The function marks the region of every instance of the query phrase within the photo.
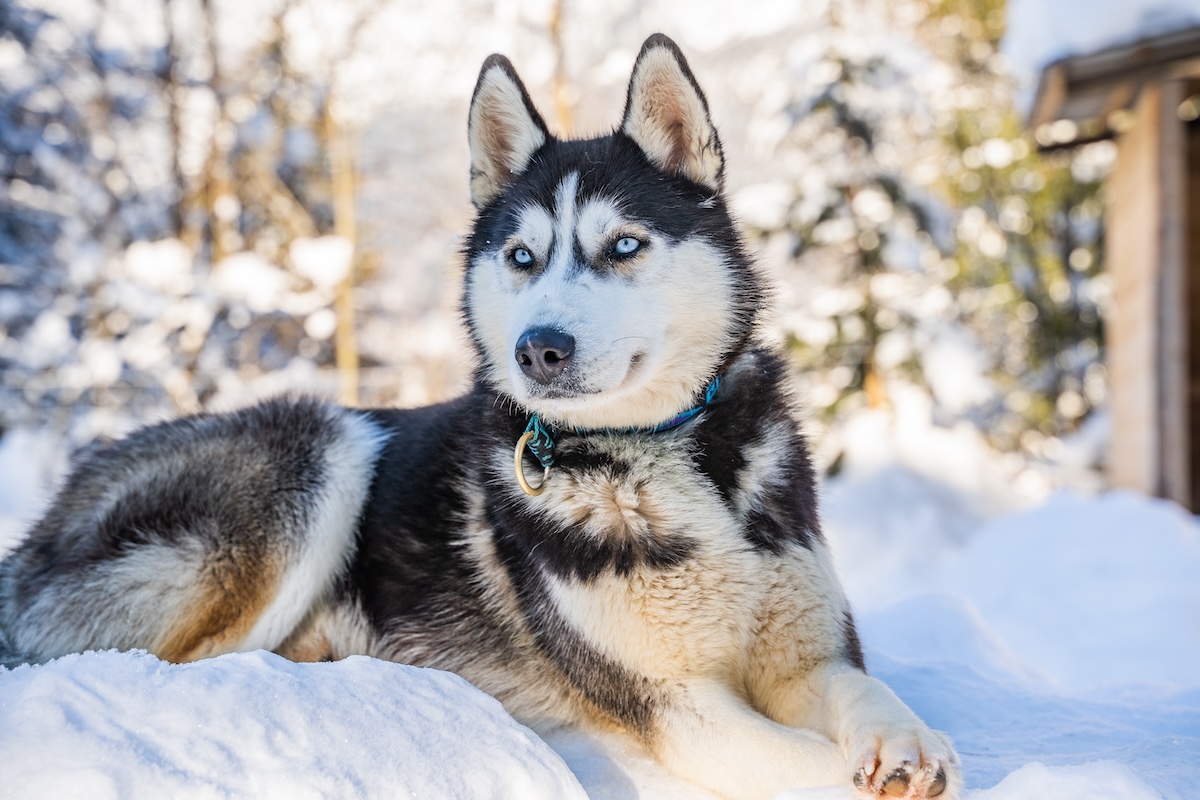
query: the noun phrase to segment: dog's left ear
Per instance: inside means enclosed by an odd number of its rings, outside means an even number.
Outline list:
[[[547,126],[535,108],[525,88],[508,59],[498,54],[489,57],[482,66],[471,102],[468,124],[468,133],[471,163],[470,189],[472,202],[480,210],[493,200],[515,176],[524,170],[533,154],[551,138]]]
[[[664,34],[653,34],[644,43],[633,70],[621,130],[639,146],[653,164],[669,173],[678,174],[715,191],[721,190],[724,163],[720,142],[710,118],[707,102],[678,46]]]

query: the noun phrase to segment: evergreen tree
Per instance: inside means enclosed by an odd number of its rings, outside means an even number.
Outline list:
[[[1039,155],[1013,106],[1014,88],[998,50],[1004,20],[1002,3],[989,0],[879,4],[865,0],[841,0],[830,5],[828,34],[793,63],[793,91],[778,152],[793,180],[774,187],[783,200],[781,213],[750,216],[751,226],[773,241],[784,240],[796,261],[786,287],[795,309],[784,322],[820,423],[835,425],[862,408],[887,406],[890,387],[899,381],[927,388],[936,422],[969,421],[983,428],[998,447],[1052,456],[1055,444],[1104,400],[1100,325],[1106,285],[1102,272],[1100,187],[1112,149],[1105,143],[1071,154]]]
[[[80,440],[110,425],[83,421],[96,409],[135,419],[199,409],[236,375],[244,379],[283,368],[332,364],[335,298],[349,257],[337,242],[320,238],[335,232],[329,77],[315,76],[308,61],[288,55],[299,9],[296,3],[263,4],[248,15],[258,36],[234,38],[212,2],[133,4],[83,1],[68,16],[32,0],[0,7],[0,186],[0,273],[0,364],[5,402],[0,403],[0,429],[22,424],[83,425]]]
[[[1102,324],[1109,284],[1103,270],[1103,181],[1115,156],[1115,145],[1104,140],[1074,151],[1039,152],[1013,102],[1013,86],[998,48],[1005,29],[1003,0],[946,0],[932,9],[925,35],[944,57],[961,66],[963,99],[944,115],[939,126],[948,151],[941,188],[960,213],[955,257],[960,267],[950,284],[963,316],[994,356],[991,373],[998,386],[997,396],[981,410],[996,441],[1006,447],[1018,445],[1035,455],[1053,455],[1059,438],[1070,432],[1105,401]]]

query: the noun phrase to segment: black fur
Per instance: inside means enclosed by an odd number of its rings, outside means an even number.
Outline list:
[[[477,398],[468,397],[440,405],[408,410],[371,411],[372,418],[391,434],[376,465],[372,489],[358,530],[359,548],[353,567],[353,585],[359,587],[363,607],[375,626],[387,631],[393,621],[435,613],[446,607],[446,595],[474,597],[470,584],[470,569],[453,545],[467,510],[460,489],[471,470],[470,462],[462,457],[474,443],[462,436],[463,427],[471,422]]]
[[[521,536],[499,519],[493,519],[498,556],[517,588],[519,599],[539,649],[600,712],[642,734],[649,732],[655,712],[661,708],[664,694],[656,681],[632,673],[593,648],[544,601],[546,590],[544,578]]]
[[[843,629],[845,638],[843,656],[847,661],[861,671],[866,672],[865,661],[861,643],[853,616],[848,609],[844,615]]]
[[[745,449],[761,441],[767,434],[767,425],[781,423],[789,438],[789,442],[776,444],[788,452],[788,459],[776,481],[780,487],[764,495],[746,519],[746,538],[755,547],[778,554],[790,541],[809,547],[821,536],[817,512],[816,477],[803,435],[795,429],[787,411],[788,401],[779,388],[786,380],[786,367],[775,355],[757,350],[751,363],[752,367],[723,382],[715,404],[696,428],[697,466],[709,479],[727,503],[731,503],[746,464]]]
[[[663,570],[683,564],[696,549],[696,541],[685,532],[675,532],[663,535],[638,539],[623,536],[599,537],[572,526],[564,526],[551,521],[519,503],[495,509],[492,521],[514,543],[530,554],[530,561],[557,577],[588,581],[602,574],[611,572],[625,578],[640,568]]]

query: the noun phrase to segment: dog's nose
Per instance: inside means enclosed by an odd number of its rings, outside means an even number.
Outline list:
[[[515,350],[515,357],[525,375],[542,385],[548,385],[563,372],[574,351],[575,341],[571,335],[552,329],[537,328],[528,330],[518,339]]]

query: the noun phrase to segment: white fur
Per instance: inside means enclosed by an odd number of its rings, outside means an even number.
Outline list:
[[[509,247],[522,246],[531,251],[539,262],[544,264],[550,260],[550,249],[554,241],[556,225],[553,216],[544,208],[535,205],[522,208],[518,213],[518,229],[514,237],[505,243],[505,249],[500,254],[502,258]],[[502,260],[497,266],[507,267]]]
[[[127,556],[98,565],[83,584],[60,578],[37,594],[21,616],[23,624],[12,628],[14,643],[21,652],[38,653],[41,658],[48,659],[79,651],[79,641],[104,641],[105,646],[126,649],[159,641],[169,633],[168,624],[185,614],[203,557],[202,547],[194,540],[186,540],[176,545],[150,545],[139,548]],[[92,613],[61,615],[61,607],[88,607]]]
[[[639,225],[634,225],[622,217],[615,203],[600,197],[587,202],[578,212],[578,220],[575,230],[575,235],[585,253],[593,258],[616,239],[626,235],[634,235],[639,238],[645,237],[647,232]]]
[[[572,257],[573,246],[576,236],[577,195],[579,180],[578,172],[571,172],[558,186],[555,197],[555,225],[556,247],[550,258],[550,265],[569,265]]]
[[[696,386],[703,386],[715,372],[717,361],[729,344],[731,322],[727,314],[733,291],[731,275],[721,250],[699,239],[675,244],[650,232],[636,220],[623,219],[612,202],[596,198],[576,208],[576,176],[572,173],[557,190],[557,209],[522,208],[518,226],[514,238],[479,257],[469,275],[472,319],[487,351],[488,376],[504,391],[546,419],[567,427],[590,428],[652,426],[672,417],[693,403]],[[570,380],[568,393],[551,394],[522,374],[513,355],[517,339],[530,328],[551,327],[574,336],[577,350],[563,377]],[[599,270],[573,263],[572,244],[578,240],[588,259],[597,259],[614,239],[631,233],[647,241],[642,253],[621,269]],[[517,244],[531,250],[544,267],[533,277],[508,265],[506,253]],[[549,230],[554,230],[555,253],[548,253]]]
[[[811,691],[824,700],[824,719],[831,728],[830,734],[843,748],[851,775],[861,775],[867,792],[878,794],[884,781],[896,771],[908,775],[910,797],[922,797],[939,772],[944,771],[947,783],[944,799],[959,797],[963,784],[957,756],[947,736],[929,728],[882,682],[846,665],[828,664],[811,671],[808,677]]]
[[[786,430],[783,424],[769,425],[759,440],[746,446],[741,453],[746,462],[740,474],[735,500],[738,511],[746,512],[752,507],[757,496],[763,493],[765,489],[779,485],[783,477],[783,467],[787,462],[790,455],[788,451],[797,423],[792,419],[792,427]]]
[[[324,452],[326,477],[299,551],[286,554],[286,567],[274,596],[245,637],[239,641],[230,643],[225,652],[278,648],[330,588],[334,579],[344,571],[354,552],[354,539],[359,517],[371,483],[375,461],[387,437],[365,417],[350,412],[330,410],[338,415],[339,435]]]
[[[655,748],[656,756],[673,772],[726,797],[747,800],[768,800],[788,789],[820,787],[846,783],[844,754],[834,742],[815,731],[783,725],[759,713],[727,683],[709,680],[693,680],[682,683],[676,702],[664,714],[661,737]]]

